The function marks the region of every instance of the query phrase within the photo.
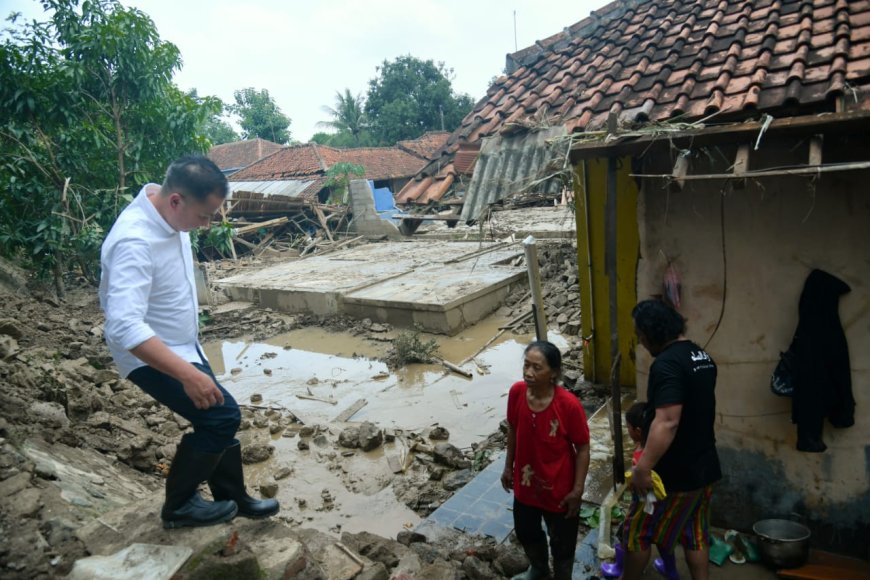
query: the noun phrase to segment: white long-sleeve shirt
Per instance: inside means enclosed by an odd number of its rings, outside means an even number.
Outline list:
[[[102,245],[101,254],[102,272],[99,295],[106,318],[104,333],[109,349],[123,377],[146,364],[129,351],[156,335],[176,354],[188,362],[201,362],[198,338],[198,306],[189,233],[174,230],[161,216],[148,197],[148,190],[159,196],[159,185],[149,184],[144,186],[132,203],[122,211]]]

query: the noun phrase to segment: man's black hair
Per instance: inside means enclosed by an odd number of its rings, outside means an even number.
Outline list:
[[[528,353],[531,350],[538,350],[544,357],[549,367],[557,376],[561,374],[562,368],[562,358],[561,351],[553,344],[547,341],[533,341],[524,349],[524,355]]]
[[[663,347],[670,342],[676,339],[685,332],[685,320],[675,309],[660,300],[650,299],[642,301],[636,305],[632,311],[632,315],[636,328],[644,335],[651,346],[659,348]]]
[[[647,404],[643,402],[635,402],[625,413],[626,422],[630,428],[642,428],[643,424],[643,414]]]
[[[188,155],[178,159],[169,166],[161,190],[165,196],[175,192],[202,202],[206,201],[210,195],[216,194],[225,199],[230,191],[226,177],[214,163],[206,157],[198,155]]]

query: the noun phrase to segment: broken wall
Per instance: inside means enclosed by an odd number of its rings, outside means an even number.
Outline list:
[[[401,237],[399,230],[391,221],[382,219],[376,211],[374,195],[366,180],[351,180],[350,185],[350,206],[353,213],[353,219],[351,223],[351,229],[358,234],[370,236],[387,236],[396,238]]]
[[[867,556],[867,539],[870,535],[870,418],[864,411],[870,404],[870,273],[870,170],[827,173],[811,177],[773,177],[739,182],[719,180],[687,181],[681,191],[667,187],[666,180],[643,178],[638,205],[641,257],[638,267],[638,300],[662,293],[662,280],[668,257],[673,260],[682,278],[682,313],[688,320],[688,336],[708,350],[719,366],[716,433],[724,475],[714,494],[714,521],[724,526],[750,529],[755,521],[768,517],[803,516],[813,531],[813,544]],[[798,301],[805,279],[813,268],[823,269],[846,281],[853,290],[840,299],[840,316],[849,346],[854,397],[858,401],[854,427],[834,430],[826,420],[824,439],[829,449],[822,454],[803,453],[796,450],[796,427],[791,422],[791,399],[774,396],[769,387],[770,376],[779,359],[779,353],[789,346],[798,321]],[[801,165],[807,161],[806,141],[767,142],[750,156],[750,169]],[[735,158],[736,147],[719,147],[702,152],[693,159],[689,174],[724,173]],[[670,174],[674,161],[671,152],[662,150],[643,159],[643,174]],[[825,161],[836,161],[859,150],[867,159],[867,143],[842,144],[841,151],[825,146]],[[650,356],[642,349],[637,349],[638,394],[645,399]]]

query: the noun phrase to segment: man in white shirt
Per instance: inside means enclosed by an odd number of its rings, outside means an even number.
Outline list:
[[[102,246],[100,301],[106,316],[105,338],[121,374],[192,424],[194,432],[185,434],[179,444],[166,483],[166,498],[161,514],[164,527],[203,526],[228,521],[237,514],[249,517],[268,517],[280,509],[276,500],[255,500],[246,493],[239,441],[234,438],[240,422],[239,407],[231,395],[217,382],[198,341],[198,307],[189,230],[208,225],[228,194],[227,180],[216,165],[203,156],[188,156],[171,163],[162,186],[147,183],[129,206],[118,217]],[[208,480],[215,502],[204,501],[197,492],[198,484]]]

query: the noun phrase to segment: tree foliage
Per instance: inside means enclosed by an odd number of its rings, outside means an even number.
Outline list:
[[[21,23],[13,16],[0,35],[0,253],[26,259],[42,271],[54,270],[58,291],[62,291],[61,275],[68,260],[77,260],[84,274],[96,280],[99,248],[104,234],[122,207],[131,199],[132,188],[160,178],[168,161],[184,153],[204,151],[209,144],[199,130],[207,118],[220,110],[219,102],[211,98],[199,99],[185,94],[172,83],[172,73],[181,66],[178,48],[162,40],[148,15],[111,0],[52,0],[43,0],[43,5],[51,15],[49,21]]]
[[[357,164],[346,162],[339,162],[330,167],[326,172],[327,179],[325,185],[331,189],[330,202],[341,204],[347,203],[347,195],[352,177],[359,178],[365,176],[365,168]]]
[[[385,61],[377,68],[378,76],[370,81],[364,109],[375,137],[381,144],[392,144],[399,140],[416,138],[429,130],[454,130],[473,106],[474,102],[468,95],[455,93],[452,86],[453,71],[440,62],[436,63],[431,60],[421,60],[407,54],[392,61]]]
[[[373,145],[374,141],[368,130],[368,121],[364,108],[364,100],[361,94],[354,96],[347,87],[343,94],[337,91],[334,106],[323,106],[322,109],[332,118],[328,121],[321,121],[316,125],[336,131],[323,141],[322,143],[340,147],[356,147]]]
[[[235,105],[231,106],[232,111],[238,116],[243,139],[261,138],[281,144],[286,144],[291,141],[290,129],[291,119],[282,113],[267,89],[258,90],[251,87],[234,91]]]

